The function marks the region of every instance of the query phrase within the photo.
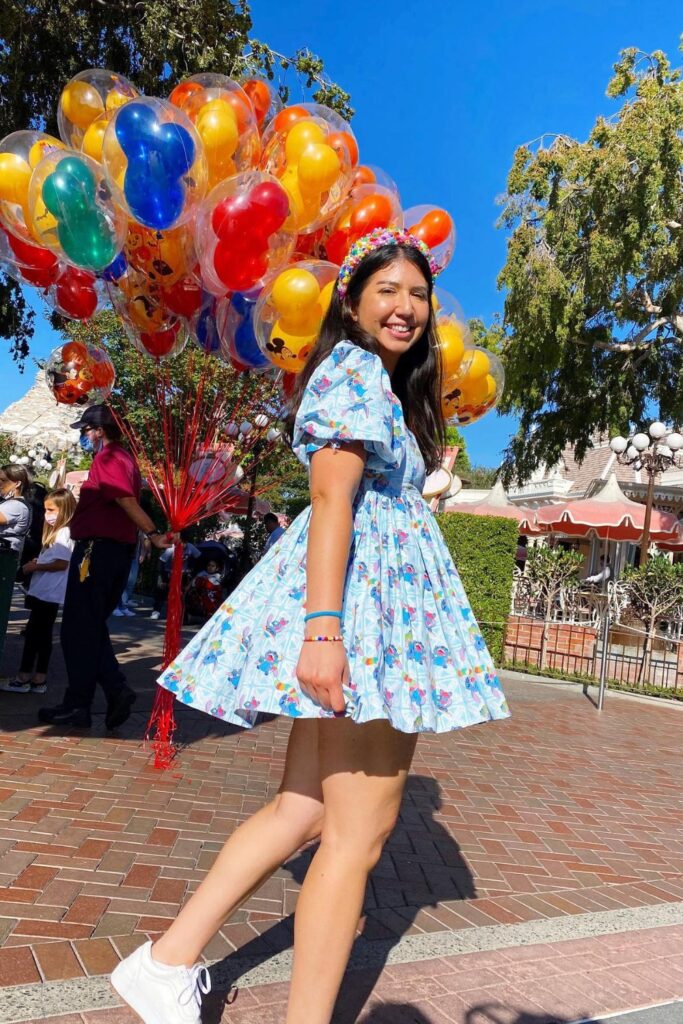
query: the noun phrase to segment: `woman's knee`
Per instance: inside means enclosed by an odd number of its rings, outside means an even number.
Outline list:
[[[297,831],[302,844],[319,838],[323,829],[324,811],[322,802],[310,796],[285,790],[277,793],[273,802],[274,811],[277,817]]]
[[[373,869],[380,859],[384,846],[394,830],[398,814],[385,813],[362,822],[342,822],[339,827],[327,819],[322,822],[321,845],[339,856],[347,858],[355,863],[362,864],[369,871]]]

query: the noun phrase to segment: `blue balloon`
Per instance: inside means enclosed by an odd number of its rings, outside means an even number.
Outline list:
[[[170,122],[161,122],[153,109],[141,103],[132,102],[121,108],[116,115],[115,130],[117,139],[128,161],[123,187],[125,198],[132,217],[147,227],[162,230],[172,227],[183,213],[186,191],[182,179],[192,165],[195,157],[195,145],[190,134],[183,126]]]
[[[262,353],[257,343],[253,323],[253,316],[258,293],[243,293],[235,292],[232,297],[232,305],[236,312],[242,316],[242,321],[235,331],[234,338],[234,349],[235,355],[239,361],[253,369],[259,369],[267,367],[270,363],[269,359]]]
[[[127,261],[123,253],[119,253],[115,259],[101,272],[100,276],[105,280],[112,282],[116,282],[125,272],[127,268]]]
[[[211,301],[206,303],[201,309],[196,323],[195,332],[196,338],[203,351],[207,354],[213,354],[220,350],[220,337],[217,329],[215,316],[216,310],[216,301],[212,297]]]

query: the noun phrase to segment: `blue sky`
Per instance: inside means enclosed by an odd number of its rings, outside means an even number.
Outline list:
[[[457,297],[468,315],[490,320],[503,304],[495,279],[505,259],[505,232],[496,229],[497,205],[516,146],[549,131],[585,138],[598,113],[610,113],[616,106],[604,94],[618,50],[631,45],[645,50],[664,49],[674,64],[680,63],[678,40],[683,24],[673,0],[486,0],[474,6],[457,0],[417,3],[413,0],[284,3],[279,0],[253,0],[254,36],[287,55],[304,45],[324,57],[327,73],[351,92],[356,115],[352,124],[360,145],[361,161],[383,166],[398,182],[404,207],[430,201],[446,207],[453,214],[459,236],[455,256],[439,283]],[[472,462],[496,466],[516,423],[491,413],[465,432]],[[34,371],[30,365],[23,379],[5,357],[0,382],[0,408],[21,395]],[[52,345],[48,331],[43,325],[33,353],[44,356]],[[291,100],[302,99],[294,88]]]

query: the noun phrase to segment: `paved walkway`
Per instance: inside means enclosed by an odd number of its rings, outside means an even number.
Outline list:
[[[371,880],[356,950],[335,1018],[337,1024],[442,1024],[538,1024],[588,1019],[683,998],[683,801],[681,781],[682,708],[647,705],[611,695],[601,716],[579,688],[510,681],[507,686],[514,714],[511,720],[438,738],[421,737],[398,828]],[[0,1007],[1,1022],[50,1020],[52,1024],[119,1024],[137,1019],[120,1006],[105,976],[134,946],[163,930],[207,870],[226,835],[276,790],[281,772],[289,723],[273,718],[248,733],[181,707],[181,756],[171,772],[156,773],[140,741],[151,702],[163,624],[139,618],[112,620],[119,651],[140,696],[135,716],[113,736],[103,730],[103,703],[90,733],[37,726],[34,715],[37,697],[1,694],[0,819]],[[258,891],[206,950],[217,992],[207,1008],[207,1020],[220,1021],[227,990],[234,985],[224,1019],[235,1024],[281,1024],[290,962],[292,914],[311,852],[303,851]],[[16,613],[6,655],[7,669],[16,662],[22,614]],[[63,667],[56,651],[53,699],[60,696]]]

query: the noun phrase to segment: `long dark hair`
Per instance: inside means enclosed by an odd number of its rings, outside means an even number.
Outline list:
[[[288,406],[287,425],[291,436],[297,411],[307,384],[315,370],[340,340],[347,340],[378,356],[379,348],[377,340],[362,329],[353,317],[366,283],[373,274],[401,258],[411,262],[423,275],[428,287],[429,311],[428,323],[418,341],[400,357],[391,377],[391,389],[401,402],[407,426],[415,436],[429,473],[440,466],[445,438],[445,427],[441,404],[442,369],[432,298],[433,280],[428,261],[415,247],[387,244],[372,251],[360,264],[351,278],[346,295],[341,299],[336,288],[315,345],[303,370],[298,376]]]

